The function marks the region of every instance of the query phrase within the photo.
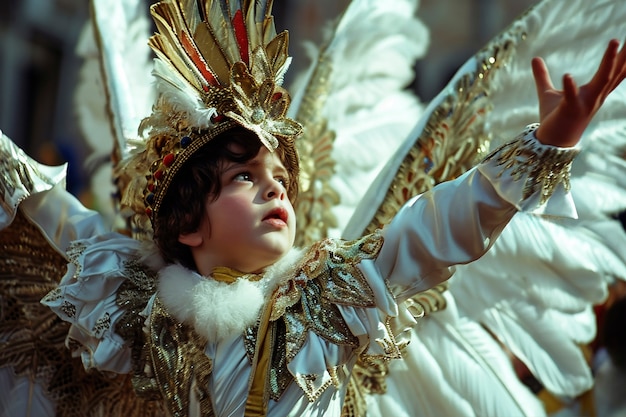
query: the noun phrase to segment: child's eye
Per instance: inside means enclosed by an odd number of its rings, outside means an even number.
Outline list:
[[[232,179],[235,181],[251,181],[252,179],[252,177],[250,173],[247,172],[243,172],[238,174]]]
[[[287,189],[289,184],[288,178],[284,177],[278,177],[274,179],[281,184],[285,189]]]

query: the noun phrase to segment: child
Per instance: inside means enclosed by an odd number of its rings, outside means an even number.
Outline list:
[[[72,325],[67,342],[81,356],[86,367],[119,373],[134,372],[136,392],[158,395],[171,415],[341,416],[348,382],[356,360],[401,358],[407,312],[400,308],[400,302],[451,277],[453,265],[472,261],[486,252],[517,210],[543,205],[553,192],[568,187],[568,172],[579,137],[606,97],[626,77],[626,49],[611,41],[595,77],[579,89],[568,75],[563,78],[564,91],[555,90],[542,60],[532,62],[539,99],[541,124],[529,126],[518,138],[491,154],[485,161],[464,175],[410,200],[385,229],[352,242],[327,239],[306,248],[294,248],[295,217],[292,205],[297,195],[298,167],[294,143],[300,127],[284,115],[290,98],[276,83],[284,71],[285,54],[276,38],[250,35],[231,38],[241,50],[254,52],[219,68],[200,68],[203,60],[193,56],[202,46],[168,46],[172,32],[189,41],[185,27],[170,17],[178,12],[171,2],[161,2],[153,7],[160,34],[151,42],[161,60],[157,64],[157,76],[169,82],[144,126],[150,135],[146,147],[123,164],[121,173],[126,182],[126,204],[136,212],[135,227],[152,230],[158,253],[148,252],[139,241],[113,233],[75,242],[68,252],[71,264],[59,287],[42,301]],[[241,31],[242,15],[254,22],[253,11],[234,12],[233,27]],[[199,95],[206,108],[193,110],[184,100]],[[180,47],[200,70],[190,72]],[[536,176],[548,163],[553,164],[546,177]],[[572,209],[564,198],[560,211],[567,213]],[[204,118],[192,117],[206,110]]]
[[[253,131],[231,124],[198,148],[179,168],[159,201],[151,199],[155,241],[165,262],[159,266],[156,295],[150,294],[141,315],[146,317],[146,335],[123,342],[114,326],[127,313],[114,303],[117,291],[138,269],[127,264],[139,248],[120,237],[95,238],[74,246],[74,262],[59,289],[44,300],[62,317],[72,322],[77,332],[70,333],[73,342],[80,342],[86,365],[117,372],[130,372],[132,357],[136,371],[160,393],[172,415],[203,415],[210,410],[217,415],[341,415],[347,381],[357,357],[401,358],[396,323],[402,316],[397,302],[448,278],[453,264],[470,262],[485,252],[514,213],[536,197],[524,193],[536,178],[529,177],[549,151],[555,166],[551,172],[565,187],[568,166],[577,150],[549,148],[545,146],[575,146],[583,130],[608,93],[624,79],[626,50],[613,41],[609,46],[593,81],[577,89],[570,77],[564,77],[564,93],[554,90],[542,60],[533,61],[541,112],[541,125],[529,127],[520,138],[499,150],[467,174],[409,202],[384,230],[353,242],[326,240],[305,249],[292,249],[295,224],[292,203],[297,193],[297,166],[290,138],[278,137],[276,149],[262,142]],[[114,249],[120,260],[103,263],[103,254]],[[141,339],[141,352],[133,354],[128,345]]]

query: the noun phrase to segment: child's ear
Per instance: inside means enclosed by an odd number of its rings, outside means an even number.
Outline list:
[[[201,245],[203,241],[203,237],[199,231],[198,231],[186,234],[179,234],[179,235],[178,241],[181,243],[191,247],[196,247]]]

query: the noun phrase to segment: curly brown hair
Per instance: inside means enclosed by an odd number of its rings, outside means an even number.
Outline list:
[[[175,175],[164,197],[161,208],[153,220],[154,239],[164,260],[169,263],[177,262],[190,269],[197,269],[188,246],[179,242],[179,236],[197,231],[206,212],[204,207],[209,197],[214,201],[219,197],[221,190],[220,176],[226,162],[244,163],[256,157],[262,145],[254,133],[242,127],[235,127],[215,137],[191,156]],[[288,172],[289,176],[287,192],[288,197],[293,205],[298,193],[298,184],[299,164],[294,142],[288,139],[278,138],[279,146],[275,151]]]

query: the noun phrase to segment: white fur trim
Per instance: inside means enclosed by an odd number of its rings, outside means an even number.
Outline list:
[[[224,283],[203,276],[180,265],[170,265],[162,269],[159,273],[158,295],[170,313],[179,321],[193,325],[198,334],[212,341],[220,341],[242,333],[245,329],[256,322],[266,301],[271,295],[279,284],[293,278],[296,269],[302,256],[303,250],[291,250],[285,257],[267,269],[262,279],[255,282],[240,278],[231,284]]]

